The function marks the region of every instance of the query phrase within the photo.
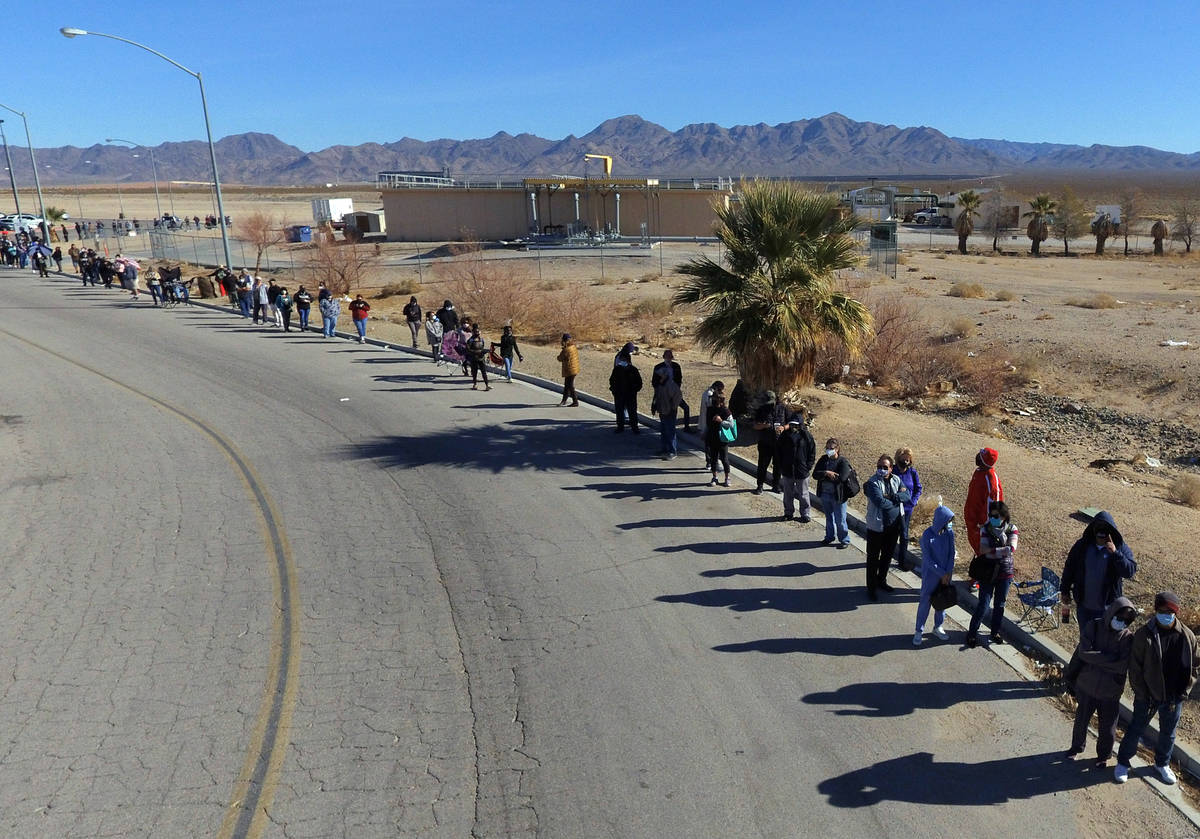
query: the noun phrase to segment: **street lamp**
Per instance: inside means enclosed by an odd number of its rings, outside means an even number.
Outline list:
[[[46,210],[40,186],[40,181],[26,114],[6,105],[0,104],[0,108],[7,110],[20,116],[24,124],[34,177],[36,190],[38,196],[42,221],[41,225],[43,245],[49,243],[49,222],[46,216]]]
[[[108,143],[116,142],[125,143],[135,148],[146,148],[149,153],[152,169],[156,201],[156,206],[158,214],[157,218],[161,221],[162,215],[156,165],[153,150],[153,148],[118,138],[107,138],[105,142]]]
[[[18,217],[21,215],[21,211],[17,189],[15,185],[15,176],[13,170],[12,161],[3,127],[4,120],[0,118],[0,141],[3,141],[6,159],[8,164],[7,168],[9,173],[11,186]]]
[[[142,44],[122,37],[104,33],[93,32],[71,27],[61,27],[60,32],[64,37],[71,38],[86,35],[93,35],[123,42],[142,49],[155,55],[195,78],[198,82],[201,98],[203,114],[205,122],[219,217],[218,221],[222,242],[226,266],[232,265],[232,261],[225,219],[213,139],[202,78],[201,74],[190,69],[159,52]]]

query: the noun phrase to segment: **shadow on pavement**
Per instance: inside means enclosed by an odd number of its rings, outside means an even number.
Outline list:
[[[645,501],[696,498],[709,495],[704,489],[692,488],[678,488],[658,482],[634,482],[626,483],[614,482],[588,484],[578,487],[564,487],[563,489],[574,491],[586,490],[601,493],[603,498],[619,500],[635,498]],[[665,547],[655,550],[671,550]]]
[[[769,654],[786,654],[799,653],[843,657],[849,656],[872,657],[891,650],[913,649],[911,641],[913,635],[897,633],[893,635],[861,638],[845,637],[822,637],[802,638],[798,637],[763,639],[748,642],[724,644],[712,648],[720,652],[759,652]]]
[[[723,518],[689,519],[678,518],[670,519],[649,519],[639,522],[618,523],[618,529],[629,530],[653,528],[721,528],[743,524],[748,525],[755,525],[778,520],[776,516],[751,516],[738,518]]]
[[[1091,762],[1073,762],[1062,757],[1062,751],[972,763],[962,762],[937,762],[931,753],[922,752],[881,762],[819,782],[817,789],[833,806],[851,808],[873,806],[884,801],[901,801],[919,804],[950,806],[988,806],[1015,800],[1027,800],[1111,781],[1111,769],[1096,769]]]
[[[731,588],[711,589],[684,594],[659,596],[654,600],[665,603],[685,603],[699,606],[723,608],[741,612],[768,609],[792,613],[833,613],[850,611],[866,604],[860,595],[858,587],[850,587],[814,589],[761,588]]]
[[[863,562],[831,566],[816,566],[807,562],[800,562],[774,566],[746,566],[734,568],[721,568],[702,571],[699,576],[710,578],[740,576],[760,576],[803,577],[818,573],[859,569],[863,567]],[[820,543],[809,542],[791,546],[785,545],[777,546],[767,543],[740,543],[744,547],[755,552],[766,550],[785,549],[791,547],[799,549],[819,546]],[[656,549],[667,552],[685,549],[672,546]],[[702,544],[690,548],[700,553],[707,553]],[[726,553],[730,551],[714,551],[714,553]],[[735,543],[710,543],[714,544],[737,544]]]
[[[892,682],[861,683],[843,686],[834,691],[811,693],[802,699],[805,704],[855,706],[839,708],[833,713],[844,716],[893,717],[910,715],[919,709],[944,710],[960,703],[1041,698],[1048,695],[1039,683],[1020,680],[1010,680],[984,683],[940,682],[912,683],[899,686]],[[911,649],[911,637],[898,635],[858,640],[877,642],[881,649],[898,649],[906,645]],[[848,654],[832,652],[823,646],[843,639],[810,639],[816,643],[811,651],[824,654]],[[797,639],[780,639],[789,642]]]

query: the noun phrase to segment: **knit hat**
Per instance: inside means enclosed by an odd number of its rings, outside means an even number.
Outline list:
[[[1167,591],[1156,594],[1154,604],[1155,610],[1157,611],[1165,609],[1177,615],[1180,608],[1180,603],[1178,595],[1173,592]]]
[[[564,333],[563,332],[561,341],[567,341],[571,339],[571,335],[568,333]]]
[[[995,449],[985,447],[979,451],[979,457],[983,464],[989,468],[991,468],[995,466],[998,460],[998,453]]]

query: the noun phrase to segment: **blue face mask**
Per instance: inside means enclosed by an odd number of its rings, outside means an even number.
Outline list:
[[[993,516],[989,518],[989,524],[995,528],[999,528],[1003,526],[1004,520],[999,517]]]
[[[1175,619],[1175,615],[1171,613],[1156,613],[1155,616],[1159,625],[1165,628],[1170,627],[1173,623]]]
[[[890,474],[890,470],[886,468],[877,468],[877,475],[882,478],[886,477]]]

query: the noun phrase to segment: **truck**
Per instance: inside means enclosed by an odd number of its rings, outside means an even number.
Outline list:
[[[328,222],[336,229],[341,229],[344,215],[354,212],[353,200],[349,198],[323,198],[311,200],[313,218],[316,226],[321,226]]]

